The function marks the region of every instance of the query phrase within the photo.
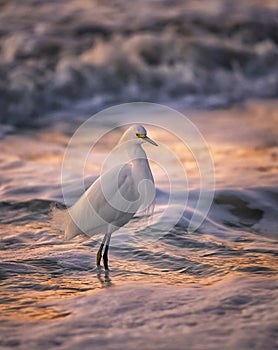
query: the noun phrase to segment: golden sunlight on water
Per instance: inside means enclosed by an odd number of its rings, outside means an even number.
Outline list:
[[[0,238],[0,350],[59,349],[63,350],[120,349],[192,350],[201,349],[248,350],[277,349],[278,233],[278,129],[277,0],[211,0],[204,6],[204,0],[142,0],[135,10],[134,2],[125,0],[65,0],[45,2],[38,0],[1,0],[0,8]],[[136,123],[145,125],[148,134],[160,147],[145,143],[143,147],[150,162],[156,185],[156,200],[153,212],[136,213],[129,223],[112,234],[109,251],[109,272],[96,267],[96,257],[104,232],[90,238],[80,235],[69,241],[64,236],[70,207],[105,169],[131,160],[121,154],[125,147],[115,147],[123,134],[124,125]],[[188,120],[166,106],[146,102],[128,103],[135,100],[162,103],[183,111]],[[85,215],[92,222],[90,210]],[[82,132],[75,134],[81,123]],[[96,207],[101,203],[95,195]]]
[[[227,186],[231,187],[268,186],[273,186],[277,185],[278,166],[278,115],[277,104],[274,102],[268,102],[262,106],[260,102],[251,102],[244,108],[234,107],[233,110],[208,112],[205,121],[200,114],[196,115],[193,120],[203,133],[210,147],[213,157],[215,165],[215,175],[218,188]]]
[[[90,294],[103,288],[110,287],[114,285],[123,285],[130,282],[137,282],[178,286],[186,286],[190,285],[209,286],[221,281],[225,275],[229,278],[240,276],[242,272],[250,272],[259,270],[266,277],[273,277],[273,269],[278,270],[277,258],[273,257],[262,257],[259,255],[240,257],[222,257],[221,260],[217,257],[213,257],[213,252],[206,255],[194,257],[192,261],[199,262],[212,266],[222,271],[216,275],[211,274],[205,277],[196,275],[187,274],[187,267],[169,275],[168,271],[163,273],[160,269],[156,269],[147,264],[135,263],[131,261],[123,263],[117,261],[113,261],[113,270],[127,271],[126,276],[120,275],[117,276],[117,272],[113,272],[113,276],[107,277],[99,275],[96,279],[94,271],[88,271],[79,273],[74,276],[71,274],[60,276],[38,273],[32,275],[32,285],[25,282],[26,276],[22,278],[15,277],[10,279],[9,292],[2,292],[1,297],[0,310],[2,317],[6,319],[37,320],[50,320],[65,317],[69,315],[68,310],[60,307],[55,306],[57,299],[70,298],[74,296]]]
[[[230,249],[232,253],[228,252],[220,255],[216,251],[192,249],[186,249],[186,258],[191,264],[173,271],[170,267],[166,268],[156,267],[150,261],[133,261],[133,259],[122,259],[118,257],[112,256],[113,271],[110,277],[95,273],[93,260],[94,254],[91,250],[92,256],[85,256],[89,264],[85,267],[77,268],[73,265],[64,266],[64,262],[59,262],[59,253],[57,258],[53,252],[62,252],[72,256],[85,252],[83,239],[78,239],[74,242],[55,242],[45,245],[43,236],[49,231],[53,237],[57,234],[45,223],[33,225],[26,225],[24,230],[33,232],[33,237],[42,236],[39,240],[32,243],[30,247],[18,247],[12,260],[9,252],[2,254],[2,260],[11,259],[7,270],[13,270],[13,264],[27,264],[33,267],[33,271],[25,271],[23,266],[20,277],[17,273],[11,273],[7,284],[2,290],[1,294],[0,311],[2,318],[19,320],[51,320],[65,317],[69,315],[69,311],[65,308],[55,305],[57,300],[65,299],[80,295],[88,295],[103,288],[134,282],[180,286],[196,285],[201,286],[209,286],[221,281],[225,278],[232,278],[247,272],[263,274],[264,278],[273,277],[274,271],[278,271],[277,259],[273,256],[261,253],[264,249],[264,244],[256,254],[252,250],[252,243],[242,243],[223,245],[224,250]],[[156,244],[148,246],[149,254],[162,256],[167,254],[167,246],[163,249]],[[22,233],[22,226],[13,226],[14,231],[9,234]],[[194,272],[193,265],[206,266],[206,273],[198,269]],[[201,240],[213,243],[210,237],[203,236]],[[250,245],[250,253],[247,252]],[[180,252],[176,248],[176,253]],[[175,250],[171,253],[175,255]]]
[[[49,225],[49,219],[46,215],[50,202],[60,191],[59,185],[60,167],[68,136],[51,130],[33,132],[31,139],[29,133],[20,136],[11,135],[0,141],[2,152],[1,156],[4,179],[2,190],[7,201],[14,202],[20,197],[22,203],[3,213],[1,258],[5,268],[1,290],[0,312],[3,318],[29,320],[51,320],[69,316],[68,308],[56,305],[56,301],[80,295],[88,295],[103,288],[134,282],[183,286],[193,285],[202,286],[210,286],[224,279],[249,274],[259,274],[271,278],[278,270],[278,264],[274,255],[268,253],[272,243],[264,237],[256,236],[251,225],[261,215],[242,199],[234,199],[226,194],[219,195],[214,202],[218,205],[239,206],[232,209],[233,213],[239,215],[248,214],[251,224],[245,217],[240,220],[245,222],[249,231],[232,231],[232,236],[214,237],[214,230],[200,236],[194,234],[183,237],[167,235],[160,240],[143,248],[135,247],[130,254],[127,250],[112,250],[111,263],[113,270],[110,276],[95,273],[94,264],[96,244],[84,238],[78,238],[71,242],[67,242]],[[278,160],[277,133],[278,129],[276,105],[270,103],[262,110],[259,103],[252,103],[243,110],[204,112],[192,113],[191,119],[200,129],[208,143],[215,163],[216,190],[277,186]],[[198,187],[199,173],[195,160],[189,149],[182,145],[176,137],[165,132],[151,129],[150,134],[152,138],[172,149],[178,156],[193,184],[192,188]],[[93,149],[88,159],[86,174],[96,176],[106,149],[115,146],[118,137],[114,136]],[[158,188],[167,188],[163,172],[159,172],[159,166],[152,164]],[[30,203],[25,209],[31,194],[47,201]],[[25,191],[19,191],[22,185]]]

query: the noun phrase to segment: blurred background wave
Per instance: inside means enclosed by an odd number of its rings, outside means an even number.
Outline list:
[[[142,0],[136,6],[133,2],[122,0],[113,1],[75,0],[45,1],[37,0],[0,0],[0,123],[21,126],[35,126],[46,116],[68,118],[77,114],[90,115],[96,111],[116,103],[141,100],[164,103],[183,110],[187,108],[207,108],[224,107],[250,98],[272,98],[278,95],[278,7],[276,1],[248,0],[241,1],[161,0]]]

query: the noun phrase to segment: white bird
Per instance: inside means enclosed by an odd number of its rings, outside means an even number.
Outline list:
[[[122,147],[127,152],[129,163],[120,164],[105,172],[96,180],[69,210],[69,220],[66,227],[65,234],[66,238],[70,239],[81,233],[91,236],[98,233],[105,233],[104,237],[96,256],[96,264],[99,268],[101,261],[103,248],[104,248],[103,263],[106,271],[108,268],[108,253],[111,234],[116,230],[128,223],[137,211],[146,210],[153,205],[155,196],[155,189],[153,176],[149,164],[146,154],[142,147],[143,142],[148,142],[156,146],[159,146],[147,136],[146,129],[140,125],[133,125],[124,133],[119,142],[118,147]]]

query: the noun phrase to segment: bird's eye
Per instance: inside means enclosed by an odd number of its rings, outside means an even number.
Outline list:
[[[144,138],[147,136],[144,134],[136,133],[136,136],[139,138]]]

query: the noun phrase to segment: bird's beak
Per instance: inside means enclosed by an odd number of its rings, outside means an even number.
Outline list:
[[[147,136],[146,137],[145,135],[144,140],[156,146],[157,146],[159,145]]]

